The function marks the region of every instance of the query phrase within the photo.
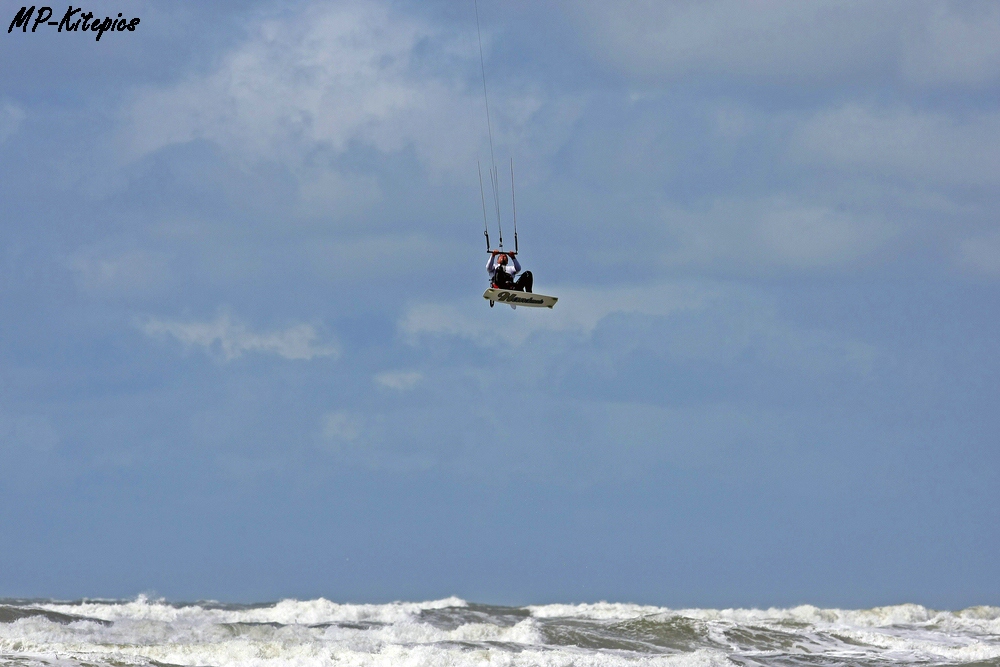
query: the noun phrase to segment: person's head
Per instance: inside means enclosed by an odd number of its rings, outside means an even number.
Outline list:
[[[508,257],[505,253],[501,253],[498,257],[498,260],[497,260],[500,265],[506,265],[508,262]]]

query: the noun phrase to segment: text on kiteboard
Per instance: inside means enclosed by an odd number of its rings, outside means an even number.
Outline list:
[[[503,291],[497,295],[497,301],[507,303],[541,304],[544,303],[542,299],[526,296],[522,296],[523,293],[515,293]]]

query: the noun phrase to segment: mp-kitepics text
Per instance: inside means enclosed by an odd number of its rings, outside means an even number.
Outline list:
[[[134,32],[140,22],[139,18],[123,18],[123,13],[118,13],[117,18],[106,17],[102,20],[92,12],[84,12],[82,7],[74,8],[71,4],[60,21],[50,20],[53,16],[53,11],[51,7],[45,6],[39,7],[36,14],[34,5],[30,7],[24,6],[17,12],[8,29],[8,34],[17,28],[21,28],[22,32],[27,32],[29,23],[31,24],[31,32],[35,32],[39,25],[57,26],[57,32],[91,31],[96,33],[96,41],[99,41],[105,32],[120,32],[127,31]]]

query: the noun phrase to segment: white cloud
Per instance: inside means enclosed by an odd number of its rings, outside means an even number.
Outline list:
[[[382,386],[393,389],[403,391],[411,389],[417,385],[422,380],[423,376],[420,372],[412,371],[388,371],[374,375],[374,381]]]
[[[462,68],[454,68],[446,75],[431,73],[415,51],[430,47],[439,58],[454,58],[456,49],[472,60],[473,48],[421,20],[394,12],[379,2],[317,3],[284,19],[264,22],[252,37],[229,54],[218,69],[164,89],[147,90],[137,98],[131,110],[131,147],[139,154],[199,138],[211,140],[247,160],[273,159],[298,164],[318,146],[342,153],[355,141],[384,152],[395,152],[411,146],[432,169],[467,168],[482,137],[476,96],[456,76]]]
[[[874,251],[894,234],[892,227],[876,216],[835,209],[825,205],[794,201],[783,197],[773,197],[760,200],[717,200],[704,210],[697,211],[665,208],[662,215],[668,233],[673,236],[670,250],[663,254],[662,262],[668,266],[694,266],[719,267],[729,271],[748,268],[787,267],[802,269],[820,268],[847,264]]]
[[[187,346],[199,346],[220,352],[226,361],[240,357],[246,352],[272,353],[290,360],[306,360],[318,357],[336,357],[340,354],[335,344],[317,344],[318,334],[312,325],[300,324],[281,331],[257,333],[249,330],[245,325],[233,322],[227,314],[221,314],[214,321],[202,322],[186,322],[159,320],[152,318],[139,326],[146,334],[153,336],[169,335]]]
[[[877,3],[846,0],[766,0],[750,3],[734,0],[664,1],[650,0],[621,4],[593,0],[566,4],[599,56],[630,73],[647,77],[673,77],[688,74],[726,75],[759,80],[843,80],[892,75],[917,84],[950,83],[980,85],[995,81],[1000,73],[1000,7],[995,3],[972,3],[889,0]]]
[[[851,103],[837,109],[823,111],[804,122],[797,131],[793,141],[793,149],[805,160],[824,163],[847,169],[863,168],[874,172],[931,179],[942,183],[966,185],[994,184],[1000,177],[1000,113],[974,113],[962,118],[904,108],[880,109]]]
[[[25,111],[20,107],[9,101],[0,101],[0,145],[4,142],[16,132],[26,117]]]
[[[290,170],[299,187],[298,211],[308,216],[355,215],[388,196],[375,173],[387,170],[385,159],[411,153],[432,182],[455,179],[470,185],[474,182],[476,158],[486,154],[485,110],[478,77],[478,53],[472,22],[462,32],[449,31],[380,0],[303,3],[282,18],[263,22],[211,72],[194,74],[176,84],[139,91],[125,111],[125,125],[120,137],[126,159],[134,159],[171,145],[198,140],[210,141],[245,170],[260,162],[278,162]],[[555,152],[565,141],[581,109],[580,101],[564,97],[553,98],[531,82],[504,86],[492,85],[493,100],[503,99],[491,109],[495,143],[500,154],[517,154],[522,179],[546,170],[541,157]],[[383,160],[347,163],[352,148],[383,153]]]

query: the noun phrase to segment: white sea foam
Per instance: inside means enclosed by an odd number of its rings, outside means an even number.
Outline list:
[[[553,604],[527,607],[536,618],[584,618],[604,620],[623,620],[660,613],[671,613],[671,610],[665,608],[632,604],[597,602],[599,603],[571,604]]]
[[[455,598],[416,603],[342,604],[324,600],[286,600],[270,605],[242,607],[210,603],[179,605],[141,597],[131,601],[95,601],[4,605],[9,622],[0,622],[0,665],[49,666],[170,664],[190,666],[309,667],[325,665],[450,665],[605,667],[647,665],[678,667],[730,667],[734,664],[814,665],[819,655],[824,662],[866,665],[955,665],[1000,660],[1000,607],[976,607],[957,612],[931,610],[914,604],[863,610],[822,609],[810,606],[781,609],[681,609],[614,603],[533,606],[521,609],[477,607]]]
[[[916,604],[908,604],[880,607],[864,610],[823,609],[808,605],[791,608],[749,609],[678,609],[630,604],[600,602],[581,604],[553,604],[527,607],[535,618],[586,618],[598,620],[624,620],[655,615],[678,616],[707,621],[722,620],[740,623],[792,622],[814,624],[865,627],[883,627],[897,625],[937,624],[952,630],[966,629],[1000,634],[1000,607],[979,606],[956,612],[932,610]]]
[[[172,623],[189,619],[198,619],[220,623],[270,623],[315,625],[325,623],[350,622],[370,622],[393,623],[413,616],[423,610],[467,606],[465,601],[455,597],[432,601],[415,603],[396,602],[387,604],[340,604],[322,598],[307,601],[283,600],[271,606],[242,609],[207,608],[201,605],[170,605],[163,601],[151,601],[145,596],[139,596],[136,600],[127,602],[87,601],[79,603],[51,603],[38,605],[39,608],[62,613],[114,621],[122,619],[146,619]]]

